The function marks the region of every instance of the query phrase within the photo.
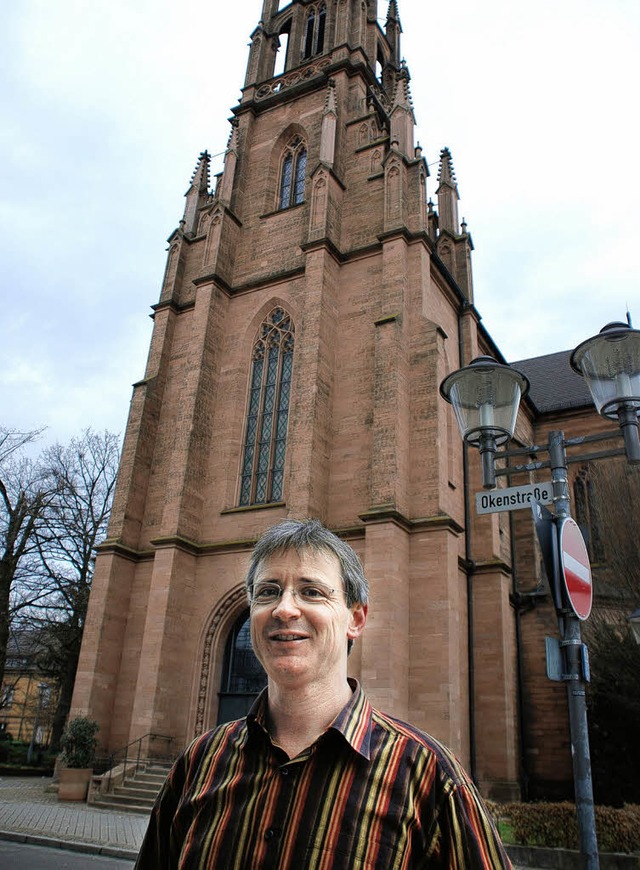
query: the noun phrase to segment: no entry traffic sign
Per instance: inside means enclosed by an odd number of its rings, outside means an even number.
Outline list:
[[[566,590],[569,601],[576,615],[582,620],[587,619],[591,611],[593,595],[593,590],[590,564],[587,550],[583,537],[577,524],[572,518],[568,517],[562,521],[559,530],[559,539],[560,561]]]

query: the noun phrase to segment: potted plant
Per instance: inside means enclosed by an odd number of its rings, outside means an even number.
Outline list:
[[[86,800],[89,784],[93,771],[93,766],[97,741],[96,735],[99,728],[98,723],[84,716],[77,716],[69,721],[65,728],[60,741],[61,752],[59,758],[62,765],[59,769],[59,781],[58,796],[59,800],[73,800],[82,801]]]

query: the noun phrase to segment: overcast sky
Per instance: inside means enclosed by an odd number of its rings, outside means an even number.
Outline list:
[[[185,193],[200,150],[219,155],[228,143],[230,107],[238,104],[251,33],[260,17],[262,0],[180,0],[22,0],[0,6],[0,211],[2,272],[2,329],[0,341],[0,425],[23,429],[47,426],[46,439],[65,441],[86,427],[124,432],[132,384],[143,375],[151,332],[150,307],[158,299],[165,262],[166,240],[182,216]],[[541,0],[529,4],[510,0],[399,0],[404,55],[409,67],[420,144],[432,170],[428,193],[435,198],[438,155],[444,145],[451,149],[461,197],[460,210],[474,241],[475,302],[486,327],[509,361],[565,350],[596,333],[607,321],[624,319],[627,306],[640,327],[640,291],[636,211],[640,193],[640,143],[637,94],[640,77],[640,3],[636,0]],[[379,14],[384,24],[388,3],[379,0]]]

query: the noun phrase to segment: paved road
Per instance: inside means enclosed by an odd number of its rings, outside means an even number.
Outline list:
[[[132,870],[134,862],[120,859],[68,851],[56,848],[51,848],[20,843],[15,843],[0,841],[0,868],[11,868],[11,870],[54,870]]]

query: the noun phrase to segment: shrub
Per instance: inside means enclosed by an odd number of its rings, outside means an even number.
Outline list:
[[[60,744],[61,752],[60,757],[70,768],[89,768],[93,766],[97,744],[96,735],[99,729],[98,723],[84,716],[78,716],[68,722],[61,737]]]
[[[576,850],[579,844],[579,838],[575,806],[570,802],[554,803],[519,803],[499,804],[488,802],[489,809],[496,822],[507,821],[516,844]],[[596,806],[595,810],[598,847],[603,852],[640,852],[640,805],[627,805],[620,808]]]

